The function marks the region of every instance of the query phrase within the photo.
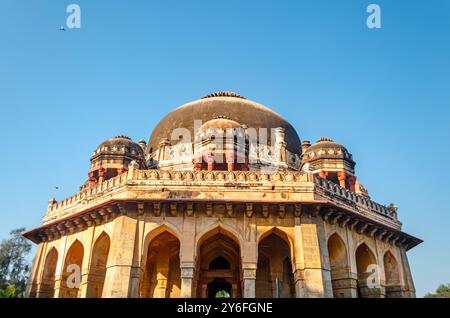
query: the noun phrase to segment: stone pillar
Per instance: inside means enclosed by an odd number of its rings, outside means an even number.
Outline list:
[[[335,276],[332,281],[333,293],[333,298],[357,298],[357,277],[348,270]]]
[[[196,296],[194,295],[193,294],[193,285],[194,273],[195,269],[194,268],[194,264],[183,264],[181,268],[181,290],[180,297],[183,298],[191,298]]]
[[[315,207],[315,212],[316,214],[311,217],[311,221],[315,224],[320,260],[324,292],[324,297],[331,298],[333,297],[333,290],[331,278],[331,271],[329,259],[327,236],[326,236],[324,220],[319,216],[319,207]]]
[[[94,187],[97,183],[97,180],[95,176],[94,171],[90,171],[88,174],[88,179],[89,185],[90,187]]]
[[[341,187],[346,188],[346,173],[343,171],[339,171],[337,174],[339,182]]]
[[[91,275],[90,270],[90,262],[92,258],[92,250],[94,231],[94,226],[89,226],[85,231],[85,238],[89,238],[86,242],[86,247],[84,251],[81,272],[81,281],[79,290],[79,294],[81,298],[89,298],[93,296],[88,294],[88,285],[90,282]]]
[[[257,233],[256,218],[255,214],[249,216],[248,211],[244,215],[244,229],[245,227],[244,238],[241,248],[242,276],[242,298],[255,298],[256,294],[255,288],[256,286],[256,273],[258,258],[258,250]],[[249,205],[246,209],[250,209]],[[253,209],[253,206],[250,208]]]
[[[275,134],[276,152],[276,158],[277,162],[282,164],[286,164],[286,150],[285,133],[285,129],[281,127],[279,127],[275,129]]]
[[[126,172],[127,170],[127,169],[123,167],[121,168],[117,168],[117,174],[120,175]]]
[[[400,250],[401,258],[401,267],[403,271],[404,285],[402,295],[403,298],[415,298],[416,296],[415,287],[413,281],[412,275],[410,269],[409,263],[407,257],[406,251],[404,247],[400,247],[399,250]]]
[[[194,216],[194,212],[192,209],[191,212],[186,212],[183,224],[182,238],[180,238],[180,255],[181,277],[181,285],[180,298],[187,298],[196,297],[195,282],[194,283],[195,275],[195,240],[196,230],[195,225],[196,219]],[[194,208],[193,204],[190,209]]]
[[[99,184],[102,184],[105,180],[106,173],[106,169],[101,167],[98,171],[98,175],[99,179],[98,179]]]
[[[167,139],[162,139],[159,143],[159,148],[157,152],[157,161],[159,162],[166,159],[166,152],[168,148],[169,148],[171,144],[169,140]]]
[[[324,179],[327,179],[328,177],[328,172],[323,170],[322,169],[319,173],[319,176]]]
[[[213,171],[214,169],[214,162],[215,158],[213,153],[211,153],[207,155],[207,170],[209,171]]]
[[[231,172],[232,171],[234,170],[234,155],[227,155],[226,159],[227,167],[227,171]]]
[[[60,245],[59,249],[57,265],[55,273],[55,292],[54,297],[56,298],[60,298],[63,292],[62,287],[62,278],[64,270],[64,262],[67,251],[67,234],[60,239]]]
[[[161,249],[158,251],[158,255],[156,263],[156,285],[153,297],[156,298],[166,298],[167,285],[168,281],[169,271],[169,265],[170,253],[169,249]]]
[[[349,179],[349,189],[351,192],[355,192],[356,188],[356,177],[354,176],[350,176]]]
[[[293,277],[294,275],[294,280],[295,288],[296,298],[304,298],[305,296],[303,284],[304,277],[303,274],[303,270],[301,269],[295,269],[294,272]]]
[[[36,298],[38,293],[38,287],[40,287],[40,275],[42,272],[45,265],[45,258],[44,251],[47,249],[44,249],[44,243],[42,243],[37,246],[35,257],[33,261],[33,264],[30,270],[25,295],[26,298]]]
[[[113,225],[113,233],[111,239],[111,246],[108,261],[103,293],[103,297],[108,298],[117,298],[138,297],[139,263],[135,259],[138,254],[136,238],[139,237],[137,216],[135,211],[129,211],[127,215],[123,215],[116,218]]]
[[[247,267],[242,269],[243,271],[243,294],[243,298],[255,298],[256,274],[256,264],[247,264],[246,263]]]
[[[294,215],[294,223],[295,221],[294,230],[294,242],[293,261],[292,259],[293,267],[293,271],[295,290],[297,298],[304,298],[304,294],[303,281],[304,279],[303,274],[304,264],[303,245],[301,223],[302,205],[296,205]]]
[[[299,245],[302,250],[299,252],[295,246],[295,264],[294,275],[297,297],[314,298],[323,298],[332,297],[332,291],[330,274],[329,270],[321,257],[322,254],[326,248],[325,240],[318,216],[307,214],[302,214],[300,229],[296,223],[294,246]],[[303,262],[297,259],[303,257]]]

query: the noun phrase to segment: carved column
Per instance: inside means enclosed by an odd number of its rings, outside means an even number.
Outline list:
[[[195,236],[196,232],[195,225],[196,219],[194,215],[194,206],[191,202],[187,207],[186,215],[184,219],[183,226],[182,238],[180,248],[180,255],[181,277],[181,287],[180,296],[183,298],[188,298],[195,297],[195,281],[194,283],[195,275]]]
[[[194,297],[193,292],[193,288],[194,272],[195,270],[193,262],[192,264],[183,264],[181,268],[181,290],[180,297],[183,298],[189,298]]]
[[[244,226],[245,228],[243,244],[241,248],[243,282],[242,280],[242,298],[255,298],[256,294],[255,288],[256,286],[256,273],[258,257],[258,249],[256,225],[256,217],[253,213],[253,207],[250,203],[246,205],[247,210],[244,216]]]

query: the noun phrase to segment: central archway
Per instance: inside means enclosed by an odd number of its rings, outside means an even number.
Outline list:
[[[228,232],[219,228],[209,232],[202,237],[198,250],[197,259],[197,297],[202,298],[211,297],[209,298],[224,297],[242,297],[241,282],[240,246],[236,239]]]
[[[208,298],[229,298],[233,297],[233,289],[231,284],[224,279],[222,278],[215,278],[213,281],[208,284],[207,290]]]

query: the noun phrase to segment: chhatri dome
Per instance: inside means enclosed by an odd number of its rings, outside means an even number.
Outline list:
[[[183,105],[173,110],[160,121],[152,132],[148,145],[149,151],[153,151],[158,148],[160,141],[164,139],[170,139],[171,133],[178,128],[185,128],[189,130],[194,137],[194,120],[200,120],[203,124],[213,119],[222,117],[248,127],[257,129],[262,128],[268,129],[270,134],[270,129],[274,129],[280,127],[285,130],[285,139],[287,143],[287,149],[294,154],[301,155],[301,145],[300,140],[295,130],[292,125],[278,114],[266,107],[256,102],[247,99],[240,95],[230,92],[217,92]]]
[[[38,245],[27,289],[27,296],[42,298],[98,297],[165,298],[184,297],[213,298],[221,295],[250,298],[300,298],[415,297],[414,283],[408,262],[407,251],[419,244],[421,240],[404,232],[398,217],[398,207],[394,204],[381,204],[372,199],[358,180],[353,156],[344,146],[328,138],[322,138],[312,144],[306,139],[302,144],[294,127],[282,117],[265,106],[232,92],[216,92],[172,110],[153,129],[148,144],[120,135],[102,142],[93,153],[86,183],[73,195],[60,201],[50,200],[42,224],[23,235]],[[80,284],[71,284],[74,268],[78,268]],[[375,166],[389,179],[391,174]]]

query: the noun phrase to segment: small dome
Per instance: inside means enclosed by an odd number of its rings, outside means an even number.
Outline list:
[[[173,110],[162,119],[153,130],[150,138],[148,144],[147,152],[151,153],[159,148],[159,143],[163,140],[170,138],[172,133],[175,129],[184,128],[190,132],[191,138],[195,137],[194,121],[199,120],[204,125],[210,121],[218,119],[226,119],[234,122],[232,126],[238,123],[243,127],[253,128],[258,130],[262,128],[268,130],[269,137],[272,129],[276,129],[280,127],[285,129],[285,139],[287,150],[294,154],[301,155],[301,143],[296,131],[292,125],[278,114],[263,105],[247,99],[235,93],[229,92],[216,92],[202,98],[183,105]],[[220,124],[226,126],[231,123],[223,120]],[[273,142],[269,140],[269,146]]]
[[[115,137],[105,141],[99,145],[99,146],[94,152],[91,158],[91,161],[98,159],[99,157],[110,156],[124,156],[128,157],[133,160],[142,160],[144,157],[144,151],[140,145],[132,141],[132,139],[123,135],[119,135]]]
[[[322,137],[313,144],[305,149],[302,158],[302,163],[312,162],[319,159],[341,159],[346,160],[353,163],[353,159],[352,156],[344,146],[335,142],[331,139],[326,137]]]

